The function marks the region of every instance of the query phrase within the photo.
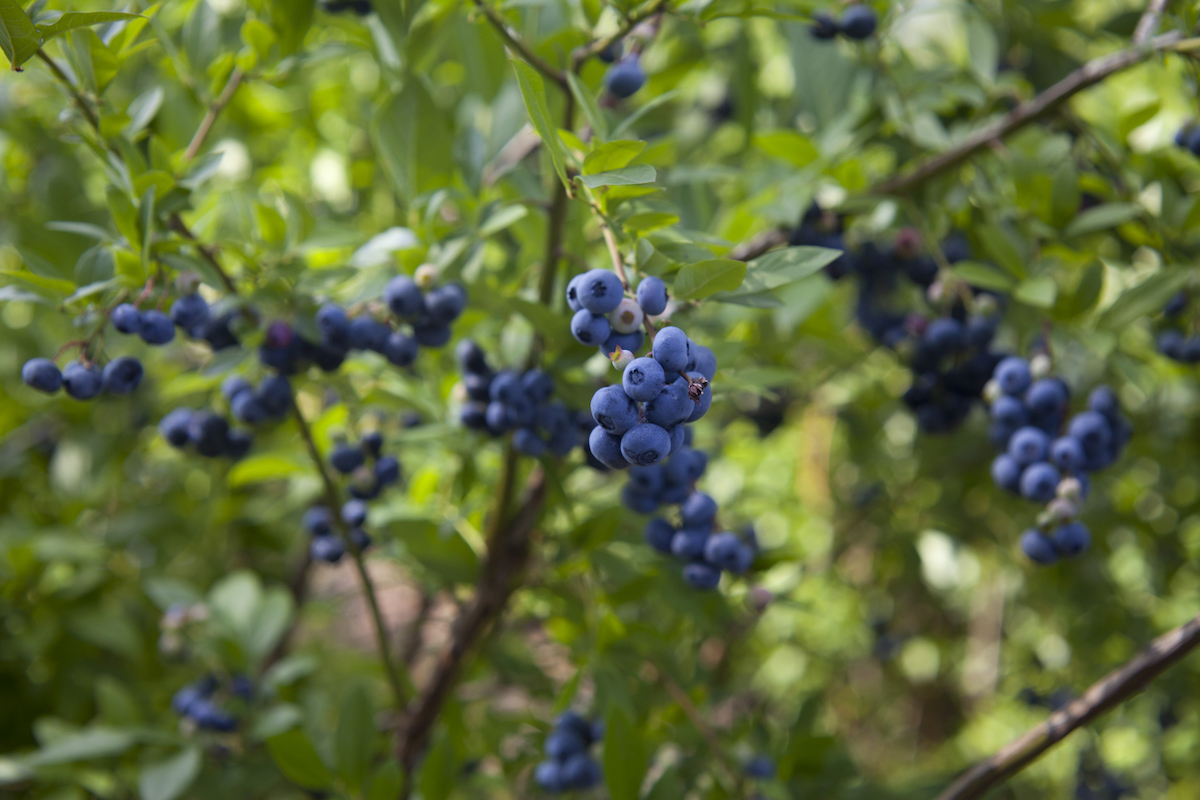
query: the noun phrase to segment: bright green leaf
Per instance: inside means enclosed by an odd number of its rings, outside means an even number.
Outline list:
[[[541,138],[552,161],[555,170],[564,185],[568,185],[563,149],[557,133],[557,125],[551,120],[545,97],[544,83],[541,75],[531,66],[523,61],[514,59],[512,63],[516,72],[520,89],[530,120]]]
[[[24,10],[18,0],[0,0],[0,48],[8,59],[13,70],[20,71],[22,65],[36,53],[42,44],[42,37]]]
[[[732,259],[713,259],[686,265],[679,270],[674,283],[674,295],[681,299],[701,299],[722,291],[732,292],[740,286],[746,273],[746,264]]]
[[[1141,214],[1141,208],[1135,204],[1115,203],[1098,206],[1081,213],[1068,225],[1064,232],[1064,236],[1071,238],[1112,228],[1133,219]]]
[[[64,13],[52,23],[36,25],[44,43],[69,30],[125,19],[143,19],[142,15],[111,11],[103,11],[99,12],[70,12]]]
[[[656,170],[650,165],[635,165],[627,168],[576,177],[583,183],[590,188],[594,189],[603,186],[624,186],[653,183],[656,179]]]
[[[646,146],[646,142],[639,140],[618,140],[599,145],[587,155],[582,166],[582,170],[585,175],[590,175],[603,172],[620,169],[627,166],[639,155],[643,152]]]

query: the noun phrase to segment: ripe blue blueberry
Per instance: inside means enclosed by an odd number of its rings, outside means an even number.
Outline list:
[[[143,374],[143,368],[140,362],[133,356],[121,356],[108,363],[102,371],[102,379],[105,391],[114,394],[122,395],[131,393],[137,388],[141,381]]]
[[[645,83],[646,77],[637,56],[633,55],[624,59],[610,67],[605,75],[605,86],[614,97],[621,98],[628,98],[638,91]]]
[[[686,436],[686,426],[679,424],[667,429],[670,439],[670,446],[669,455],[673,455],[685,446]]]
[[[508,405],[512,405],[522,400],[524,396],[524,391],[520,377],[515,371],[505,370],[499,373],[492,379],[489,390],[489,399]]]
[[[68,395],[77,400],[86,400],[94,398],[102,389],[102,379],[100,370],[92,365],[86,365],[80,362],[73,362],[65,367],[62,372],[62,387]]]
[[[813,22],[809,27],[809,33],[814,39],[821,40],[831,40],[835,38],[840,31],[840,27],[836,19],[824,12],[818,12],[813,15]]]
[[[471,339],[462,339],[455,348],[455,358],[460,370],[464,373],[487,374],[489,370],[486,355],[481,347]]]
[[[352,528],[349,532],[348,537],[353,546],[359,551],[363,551],[370,547],[372,543],[372,539],[365,531],[360,528]]]
[[[352,499],[344,503],[340,511],[340,515],[343,521],[348,525],[355,528],[362,526],[366,522],[368,511],[367,503],[362,500],[356,499]]]
[[[630,466],[630,462],[624,457],[622,448],[623,436],[610,433],[598,425],[589,432],[588,443],[589,452],[602,464],[611,469],[624,469]]]
[[[406,275],[399,275],[390,279],[384,288],[383,297],[385,303],[394,315],[404,318],[410,318],[418,316],[424,308],[424,298],[421,291],[413,279]]]
[[[1118,416],[1120,412],[1119,401],[1114,391],[1109,386],[1099,386],[1089,394],[1088,409],[1099,413],[1111,420]]]
[[[664,373],[673,374],[685,369],[691,359],[690,342],[686,334],[679,327],[669,326],[660,330],[655,336],[652,346],[652,354],[655,360],[661,365]]]
[[[1027,467],[1022,474],[1020,482],[1020,493],[1026,499],[1037,502],[1048,502],[1055,497],[1057,487],[1061,479],[1061,473],[1051,464],[1039,461]]]
[[[413,327],[413,337],[420,346],[428,348],[440,348],[447,344],[452,337],[452,330],[449,324],[419,325]]]
[[[685,371],[699,374],[712,381],[717,370],[717,360],[712,350],[708,347],[691,342],[690,344],[691,358]]]
[[[647,357],[640,357],[633,360],[625,367],[622,378],[622,386],[625,392],[632,400],[646,402],[654,400],[664,388],[665,382],[664,369],[657,360]]]
[[[330,303],[322,306],[318,311],[315,318],[316,325],[324,342],[343,347],[347,345],[349,326],[349,322],[344,309],[334,304]]]
[[[1002,488],[1014,493],[1019,493],[1022,468],[1015,458],[1005,453],[997,456],[993,461],[991,467],[991,475],[994,482]]]
[[[513,439],[513,447],[520,453],[535,458],[539,457],[545,453],[547,445],[534,429],[527,427],[523,427],[514,432]]]
[[[1049,458],[1051,462],[1064,472],[1069,473],[1075,473],[1083,469],[1087,459],[1085,451],[1081,443],[1073,437],[1067,436],[1056,439],[1051,445]]]
[[[772,779],[775,775],[775,764],[770,758],[763,756],[756,756],[745,763],[743,770],[747,776],[759,779]]]
[[[607,341],[611,334],[611,325],[605,316],[597,315],[586,309],[580,309],[572,318],[570,325],[571,335],[581,344],[598,347]]]
[[[251,384],[242,376],[235,374],[231,374],[222,382],[220,390],[223,398],[227,401],[231,401],[238,393],[252,389]]]
[[[966,343],[964,328],[958,320],[948,317],[943,317],[933,320],[927,327],[923,337],[923,343],[938,357],[949,355],[963,349]]]
[[[554,391],[554,379],[547,373],[538,369],[530,369],[521,376],[520,381],[525,394],[536,404],[541,404],[549,400]]]
[[[1044,417],[1060,413],[1063,406],[1067,403],[1068,397],[1067,388],[1061,380],[1054,378],[1048,378],[1035,381],[1025,393],[1025,403],[1032,417]]]
[[[448,284],[429,291],[424,297],[424,310],[430,321],[437,326],[447,326],[459,317],[465,308],[467,301],[467,295],[465,289],[457,284]]]
[[[485,412],[485,418],[488,431],[494,435],[498,436],[509,430],[514,424],[513,415],[510,411],[510,407],[499,401],[493,401],[487,404]]]
[[[602,355],[607,357],[619,348],[626,350],[636,354],[643,346],[645,339],[645,334],[639,330],[624,334],[613,331],[600,348]]]
[[[188,441],[200,455],[211,458],[223,455],[227,452],[229,429],[228,421],[218,415],[208,412],[197,412],[191,416],[188,427]]]
[[[1015,356],[1010,356],[1003,359],[997,366],[994,373],[994,377],[1003,393],[1015,396],[1023,394],[1029,387],[1032,380],[1029,364],[1025,359]]]
[[[381,353],[389,362],[397,366],[404,367],[410,366],[415,360],[418,354],[418,344],[415,339],[398,331],[393,331],[388,335]]]
[[[313,506],[306,510],[301,521],[302,528],[312,536],[322,536],[327,535],[332,531],[333,521],[333,512],[326,506]]]
[[[177,448],[183,448],[188,442],[188,430],[192,416],[195,412],[191,409],[185,408],[176,408],[171,411],[159,422],[158,429],[161,435],[173,446]]]
[[[682,521],[685,527],[692,526],[710,529],[718,511],[718,505],[712,497],[700,492],[695,492],[688,497],[686,501],[681,507],[680,511]]]
[[[584,751],[587,746],[585,740],[574,731],[565,729],[559,729],[546,738],[544,746],[545,754],[551,758],[561,762],[576,754]]]
[[[565,785],[573,789],[585,790],[592,788],[600,783],[603,778],[599,764],[585,753],[577,753],[566,760],[563,764],[561,770],[562,779]]]
[[[1049,444],[1049,438],[1043,431],[1032,427],[1024,427],[1015,432],[1009,442],[1008,449],[1008,454],[1014,458],[1020,466],[1024,467],[1037,461],[1043,460],[1046,456]]]
[[[1082,522],[1072,522],[1063,525],[1056,529],[1052,536],[1052,543],[1056,552],[1063,557],[1075,557],[1081,554],[1090,546],[1091,536],[1089,529]]]
[[[992,404],[990,410],[991,418],[996,422],[1014,429],[1027,425],[1028,415],[1024,403],[1019,399],[1010,395],[1000,395]]]
[[[586,273],[582,273],[575,276],[569,281],[566,291],[566,297],[568,306],[572,312],[577,312],[584,308],[579,293],[582,282]]]
[[[720,583],[720,570],[704,563],[692,563],[685,566],[682,573],[685,582],[692,588],[703,591],[714,590]]]
[[[549,792],[560,792],[565,791],[567,787],[564,781],[560,764],[552,760],[547,760],[538,764],[534,772],[534,782],[543,789]]]
[[[644,532],[645,541],[656,551],[666,554],[671,554],[672,540],[676,532],[675,528],[666,520],[660,517],[652,519],[647,523]]]
[[[638,304],[647,316],[656,316],[662,314],[666,309],[668,302],[668,293],[665,283],[659,278],[652,275],[643,279],[638,285],[636,291],[636,297]]]
[[[1038,530],[1030,529],[1024,532],[1020,541],[1021,548],[1026,557],[1040,565],[1051,565],[1059,559],[1052,541]]]
[[[678,559],[686,561],[695,561],[703,558],[706,545],[710,537],[710,531],[706,528],[690,528],[686,527],[678,530],[672,538],[671,547],[671,554]]]
[[[710,408],[712,403],[712,389],[711,384],[703,387],[698,404],[694,401],[694,406],[690,415],[685,421],[689,423],[695,422],[702,418]],[[702,377],[697,373],[688,373],[688,377],[691,381]]]
[[[339,536],[328,534],[316,536],[310,542],[309,552],[312,560],[330,563],[337,563],[345,555],[345,545]]]
[[[461,423],[466,427],[475,430],[486,430],[488,427],[486,413],[487,406],[482,403],[474,402],[466,404],[461,408],[459,416]]]
[[[235,718],[225,710],[219,708],[208,700],[201,700],[192,704],[189,710],[189,715],[195,722],[197,726],[203,729],[221,732],[230,732],[236,729],[237,724]]]
[[[1098,453],[1110,445],[1112,438],[1112,428],[1107,419],[1097,411],[1084,411],[1070,419],[1067,430],[1069,435],[1079,440],[1089,456]]]
[[[230,430],[227,435],[224,454],[234,461],[239,460],[247,455],[252,447],[253,443],[253,437],[248,431],[242,430]]]
[[[353,319],[348,323],[347,338],[348,347],[355,350],[365,350],[382,351],[391,332],[389,327],[368,316],[360,316]]]
[[[50,394],[57,392],[61,388],[63,381],[63,375],[52,360],[44,358],[34,358],[24,364],[21,371],[21,376],[24,383],[39,391]]]
[[[142,323],[139,333],[141,337],[146,343],[157,346],[166,344],[172,341],[175,335],[174,325],[169,317],[165,314],[156,310],[151,310],[141,313]]]
[[[272,375],[263,379],[259,384],[256,391],[257,398],[264,409],[272,416],[283,416],[290,408],[292,402],[290,384],[286,377],[278,375]]]
[[[381,485],[385,486],[393,484],[399,481],[401,474],[401,468],[399,460],[392,456],[385,456],[380,458],[376,461],[374,470],[376,479]]]
[[[658,495],[663,489],[665,481],[663,465],[658,464],[647,466],[636,466],[631,468],[629,476],[629,485],[633,487],[639,492],[650,495]]]
[[[110,315],[110,319],[115,329],[124,334],[140,334],[142,324],[141,314],[135,306],[129,303],[122,303],[115,307]]]
[[[606,315],[619,305],[624,295],[623,285],[615,274],[607,270],[597,268],[584,273],[576,287],[577,295],[582,307],[596,315]]]
[[[365,458],[362,447],[345,443],[341,443],[335,446],[330,456],[330,463],[340,474],[349,474],[364,464]]]
[[[1175,330],[1164,330],[1157,335],[1156,346],[1159,353],[1175,361],[1183,361],[1186,339],[1182,332]]]
[[[363,436],[361,440],[361,444],[365,452],[372,458],[377,458],[380,456],[384,442],[382,434],[377,431],[371,431]]]
[[[235,395],[229,404],[230,413],[235,419],[248,424],[256,424],[263,421],[268,417],[268,413],[255,393],[249,390],[244,390]]]
[[[877,26],[877,17],[873,9],[865,5],[854,5],[846,9],[841,18],[839,26],[843,34],[852,39],[859,40],[867,39],[873,35]]]
[[[632,428],[621,437],[620,451],[629,463],[644,466],[656,463],[667,457],[671,444],[670,436],[664,428],[650,423],[643,423]]]
[[[658,496],[641,492],[632,484],[627,484],[622,488],[621,498],[623,503],[633,512],[647,515],[655,513],[660,505]]]
[[[209,304],[198,294],[193,293],[180,297],[173,302],[170,311],[170,315],[174,324],[188,331],[203,323],[208,319],[210,312]]]
[[[742,557],[741,552],[742,544],[736,535],[731,532],[722,532],[709,537],[705,545],[704,558],[708,564],[722,570],[731,571],[736,571],[741,563]]]

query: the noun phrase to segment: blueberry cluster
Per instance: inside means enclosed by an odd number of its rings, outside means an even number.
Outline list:
[[[1023,533],[1020,546],[1026,555],[1038,564],[1052,564],[1060,558],[1077,556],[1089,547],[1091,536],[1086,526],[1077,520],[1090,489],[1089,474],[1105,468],[1115,462],[1132,435],[1132,427],[1121,413],[1115,393],[1105,385],[1097,388],[1089,396],[1087,409],[1067,419],[1069,390],[1065,382],[1056,377],[1036,377],[1049,371],[1048,359],[1040,355],[1033,363],[1011,355],[1000,362],[988,387],[991,421],[990,439],[1003,452],[992,462],[991,473],[995,484],[1030,501],[1048,504],[1038,526]]]
[[[177,326],[193,338],[207,340],[216,351],[237,342],[228,327],[234,315],[214,316],[208,303],[198,293],[190,292],[180,296],[172,303],[169,315],[158,310],[140,310],[135,303],[121,303],[111,311],[110,320],[114,328],[121,333],[138,336],[149,345],[162,346],[174,340]]]
[[[588,754],[588,749],[602,739],[604,731],[603,723],[599,721],[590,722],[581,715],[571,710],[561,715],[556,721],[554,729],[546,739],[544,745],[545,760],[538,764],[534,773],[534,780],[544,790],[555,793],[576,789],[585,790],[599,785],[603,777],[599,763]]]
[[[665,312],[668,302],[666,286],[661,279],[652,276],[643,279],[637,287],[636,299],[625,297],[623,282],[613,273],[603,269],[594,269],[575,276],[567,286],[567,300],[569,308],[574,312],[570,326],[572,336],[581,344],[598,347],[605,356],[624,351],[635,354],[641,349],[645,341],[643,330],[647,316],[657,316]]]
[[[78,400],[88,400],[97,397],[102,391],[110,394],[123,395],[133,392],[141,382],[143,375],[143,366],[137,358],[130,356],[121,356],[112,360],[101,369],[94,363],[82,359],[72,362],[60,371],[52,360],[40,357],[31,359],[22,366],[21,375],[23,382],[32,388],[52,395],[62,389],[71,397]]]
[[[749,530],[744,538],[731,531],[716,532],[717,503],[711,496],[692,490],[679,507],[680,523],[677,527],[663,517],[655,517],[647,523],[644,533],[647,543],[656,550],[685,563],[682,573],[684,581],[694,589],[705,591],[715,589],[719,583],[722,571],[737,575],[746,573],[754,562],[758,549],[753,531]]]
[[[1186,334],[1187,324],[1182,318],[1190,304],[1190,294],[1184,290],[1172,298],[1162,310],[1164,323],[1157,335],[1157,348],[1159,353],[1176,362],[1189,364],[1200,363],[1200,336]]]
[[[312,537],[309,548],[309,555],[314,560],[333,564],[339,562],[346,553],[346,546],[344,541],[335,530],[335,521],[332,510],[325,506],[315,506],[308,509],[302,517],[302,527]],[[348,536],[353,545],[360,551],[369,547],[373,541],[361,526],[365,523],[368,511],[366,502],[355,497],[342,505],[341,518],[349,528]]]
[[[824,12],[815,13],[809,30],[812,37],[819,40],[830,40],[841,34],[852,40],[864,40],[871,37],[876,31],[878,21],[874,10],[866,5],[852,5],[843,12],[840,20]]]
[[[340,443],[335,446],[329,456],[330,465],[339,473],[350,478],[349,491],[352,497],[342,505],[339,514],[351,544],[360,551],[369,547],[373,541],[364,529],[369,512],[368,501],[377,498],[384,488],[398,483],[401,477],[401,466],[397,457],[383,455],[383,436],[378,432],[372,432],[365,435],[359,444]],[[337,532],[333,510],[322,505],[309,508],[302,517],[301,527],[312,537],[309,553],[313,560],[336,564],[346,553],[346,542]]]
[[[171,411],[159,422],[158,429],[163,438],[175,448],[192,451],[201,456],[210,458],[225,457],[236,460],[244,457],[252,447],[254,437],[247,431],[233,428],[225,417],[212,412],[180,407]]]
[[[215,703],[213,698],[219,686],[218,680],[211,675],[183,687],[174,694],[171,701],[171,708],[177,714],[192,721],[198,728],[220,732],[232,732],[238,727],[235,717]],[[246,687],[238,685],[231,688],[239,692]]]
[[[456,346],[456,358],[462,377],[462,384],[467,400],[460,412],[460,420],[466,427],[499,437],[511,431],[513,447],[519,452],[530,457],[540,457],[547,453],[560,457],[566,456],[582,441],[577,416],[571,413],[562,401],[552,399],[555,387],[553,377],[540,369],[531,369],[522,373],[514,370],[492,371],[482,348],[472,340],[463,340]]]
[[[604,78],[604,86],[612,96],[621,99],[629,98],[645,85],[646,77],[636,53],[627,56],[614,63],[607,71]]]

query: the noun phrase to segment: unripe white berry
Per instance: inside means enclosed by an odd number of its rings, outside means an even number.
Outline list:
[[[1069,477],[1060,481],[1056,492],[1058,497],[1068,500],[1079,500],[1082,496],[1082,484],[1077,478]]]
[[[1050,374],[1052,367],[1052,363],[1050,357],[1042,352],[1030,358],[1030,371],[1032,376],[1035,380],[1043,378]]]
[[[936,305],[940,304],[946,293],[946,287],[943,281],[937,280],[929,286],[927,293],[927,297],[930,303]]]
[[[637,330],[643,325],[644,313],[636,301],[630,298],[625,298],[609,315],[609,321],[612,328],[619,333],[631,333]]]
[[[419,266],[416,270],[414,275],[414,279],[418,286],[423,289],[428,289],[434,286],[438,277],[439,271],[435,265],[426,263]]]
[[[994,379],[989,379],[985,385],[983,391],[983,398],[988,405],[992,404],[1001,396],[1002,392],[998,382]]]
[[[1050,502],[1047,508],[1050,515],[1054,520],[1061,522],[1070,520],[1077,516],[1080,509],[1070,500],[1060,497]]]
[[[608,355],[612,362],[613,366],[619,370],[623,370],[630,362],[634,360],[635,356],[631,351],[623,348],[619,348]]]

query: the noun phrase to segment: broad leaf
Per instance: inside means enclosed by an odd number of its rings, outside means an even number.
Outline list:
[[[649,760],[645,742],[625,711],[615,706],[607,717],[604,753],[604,773],[611,800],[637,800]]]
[[[597,103],[594,95],[580,80],[573,72],[567,71],[567,77],[569,88],[585,117],[592,128],[594,141],[603,142],[608,139],[608,132],[607,121],[602,110]]]
[[[618,140],[599,145],[587,155],[582,166],[582,170],[585,175],[589,175],[619,169],[627,166],[646,148],[646,142],[639,140]]]
[[[19,2],[15,0],[0,0],[0,48],[8,59],[12,70],[20,71],[23,64],[31,58],[39,49],[42,43],[41,36]]]
[[[604,186],[626,186],[653,183],[656,179],[656,170],[650,165],[636,165],[630,167],[588,175],[580,176],[576,178],[590,188],[596,188]]]
[[[267,739],[267,746],[273,760],[287,779],[303,788],[317,790],[330,788],[334,778],[307,737],[297,728]]]
[[[1088,210],[1082,213],[1071,222],[1064,231],[1065,237],[1075,237],[1115,227],[1140,215],[1142,210],[1139,206],[1132,204],[1115,203],[1102,205]]]
[[[1194,275],[1193,271],[1180,269],[1155,273],[1142,282],[1123,292],[1117,299],[1103,314],[1099,322],[1100,327],[1113,331],[1121,331],[1135,321],[1147,315],[1159,312],[1170,298],[1183,288]]]
[[[351,688],[344,699],[339,716],[335,741],[338,771],[340,776],[352,790],[357,790],[363,783],[374,757],[376,733],[370,699],[364,687],[359,684]]]
[[[200,773],[202,762],[200,751],[194,747],[190,747],[167,759],[142,768],[138,781],[140,800],[174,800],[184,793]]]
[[[514,59],[512,63],[516,72],[522,97],[531,121],[542,140],[560,180],[569,187],[562,144],[557,133],[558,127],[551,119],[546,101],[543,78],[533,67],[523,61]]]
[[[746,264],[732,259],[713,259],[686,265],[681,268],[674,282],[674,295],[681,299],[700,299],[723,291],[732,292],[740,286],[746,273]]]
[[[61,34],[73,29],[125,19],[135,19],[142,18],[142,15],[111,11],[104,11],[100,12],[68,12],[63,14],[52,23],[36,25],[37,30],[45,42]]]

